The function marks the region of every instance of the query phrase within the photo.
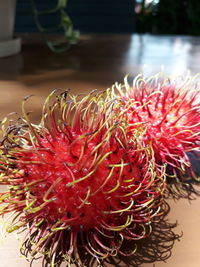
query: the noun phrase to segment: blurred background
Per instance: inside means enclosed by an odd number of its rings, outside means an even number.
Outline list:
[[[74,27],[78,29],[82,32],[104,32],[131,33],[135,32],[140,33],[165,34],[198,35],[200,34],[200,1],[196,0],[124,0],[69,0],[68,2],[67,11],[73,21]],[[18,0],[17,9],[16,26],[15,28],[17,32],[36,32],[37,30],[30,6],[30,1],[24,0]],[[55,0],[46,0],[40,1],[36,1],[38,9],[43,10],[54,7],[57,1]],[[44,17],[42,22],[47,26],[52,26],[58,18],[57,14]]]
[[[185,72],[189,69],[193,73],[198,72],[199,60],[200,10],[200,1],[195,0],[77,0],[0,0],[0,78],[9,76],[9,79],[14,79],[15,75],[21,75],[25,76],[52,70],[63,70],[65,77],[73,73],[79,79],[84,75],[83,80],[92,83],[93,77],[96,83],[98,75],[103,76],[100,87],[106,88],[117,80],[122,80],[127,73],[132,77],[143,70],[146,75],[151,75],[160,70],[160,65],[164,66],[166,73],[180,74]],[[44,44],[57,51],[64,51],[64,53],[52,53]],[[7,57],[13,44],[15,56]],[[7,54],[1,55],[3,49],[7,50]],[[62,42],[62,47],[56,44]],[[6,27],[8,23],[9,34]],[[13,11],[10,10],[13,5]],[[93,83],[89,88],[93,87]]]
[[[71,89],[72,94],[86,93],[94,89],[104,90],[116,82],[123,82],[124,76],[128,73],[130,82],[138,73],[143,72],[145,76],[153,75],[163,67],[167,75],[186,75],[188,69],[192,75],[200,71],[200,0],[194,0],[45,0],[0,0],[0,120],[7,114],[16,111],[18,118],[21,114],[21,103],[24,96],[35,95],[27,102],[27,110],[32,111],[31,118],[35,123],[40,120],[41,109],[45,98],[53,89]],[[158,262],[144,251],[144,262],[151,262],[142,264],[142,267],[200,267],[200,248],[199,244],[200,232],[199,224],[200,224],[199,200],[189,202],[184,198],[176,203],[171,200],[171,211],[169,215],[169,222],[179,222],[175,231],[179,234],[183,231],[183,235],[179,243],[174,240],[163,242],[162,247],[168,249],[168,242],[172,242],[169,248],[169,259],[165,262]],[[2,247],[0,244],[0,267],[20,266],[24,267],[29,265],[24,259],[20,259],[18,248],[15,239],[11,236]]]

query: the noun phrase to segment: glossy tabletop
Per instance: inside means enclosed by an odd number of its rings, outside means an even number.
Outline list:
[[[200,37],[176,36],[127,35],[98,34],[93,35],[82,35],[79,44],[62,54],[52,54],[41,42],[41,36],[22,36],[23,42],[22,53],[15,56],[0,59],[0,119],[10,112],[18,112],[20,117],[21,107],[21,102],[24,96],[33,95],[28,104],[32,113],[31,118],[37,122],[40,117],[42,105],[46,96],[55,88],[70,89],[73,94],[89,92],[94,89],[103,90],[110,86],[116,81],[123,81],[124,75],[129,74],[130,79],[141,72],[148,76],[157,73],[163,65],[166,74],[173,75],[182,74],[189,70],[194,74],[200,71]],[[175,267],[200,267],[200,197],[195,200],[189,201],[185,199],[175,201],[169,199],[171,210],[160,227],[156,229],[156,234],[142,243],[142,249],[129,261],[125,261],[108,263],[109,266]],[[0,267],[28,267],[26,260],[20,257],[18,241],[14,235],[10,234],[2,243],[0,235]],[[168,224],[177,222],[177,227],[171,230]],[[40,261],[32,266],[41,267]],[[166,259],[165,263],[159,260]]]

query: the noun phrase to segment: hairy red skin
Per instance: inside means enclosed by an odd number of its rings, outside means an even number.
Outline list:
[[[136,240],[146,237],[151,231],[151,224],[154,219],[163,215],[160,209],[163,203],[162,195],[165,188],[165,175],[162,168],[155,169],[154,159],[149,152],[139,146],[133,140],[129,142],[120,123],[115,120],[116,113],[112,113],[112,103],[96,103],[88,96],[78,101],[72,97],[68,102],[65,94],[61,94],[52,106],[47,103],[43,110],[44,115],[40,125],[30,124],[28,117],[23,124],[8,127],[2,142],[1,171],[1,184],[7,184],[11,186],[10,191],[1,194],[0,199],[5,205],[0,214],[4,214],[13,211],[17,214],[9,231],[15,230],[29,225],[29,239],[24,242],[25,251],[33,253],[49,251],[48,262],[54,261],[54,245],[49,246],[51,242],[60,244],[66,242],[64,248],[60,246],[55,257],[60,257],[60,253],[80,263],[78,255],[78,241],[81,237],[81,244],[95,258],[111,256],[120,250],[123,239]]]
[[[49,135],[44,136],[40,141],[40,146],[47,150],[39,153],[29,152],[29,148],[16,156],[23,162],[29,161],[42,163],[36,164],[19,163],[18,168],[25,173],[24,181],[28,184],[32,182],[40,181],[31,191],[32,195],[37,198],[37,205],[44,203],[44,195],[47,202],[44,208],[43,216],[47,217],[49,221],[54,222],[61,219],[72,226],[80,227],[81,224],[85,229],[89,229],[98,225],[102,219],[108,223],[114,220],[116,215],[109,214],[109,211],[124,210],[130,203],[130,197],[123,197],[128,194],[137,189],[140,183],[141,189],[134,197],[135,204],[132,207],[138,206],[141,200],[146,201],[152,198],[157,198],[158,193],[152,192],[146,188],[149,184],[151,177],[143,178],[147,170],[147,163],[135,153],[130,156],[116,141],[113,137],[105,147],[99,149],[99,154],[106,155],[109,151],[110,153],[87,179],[73,185],[73,181],[76,181],[87,175],[93,171],[94,155],[92,152],[102,141],[100,133],[87,144],[87,140],[80,140],[79,138],[82,134],[73,133],[70,141],[63,133],[59,133],[53,138]],[[121,159],[129,165],[123,167],[122,173],[120,173],[120,167],[114,169],[111,176],[107,182],[105,182],[111,172],[112,167],[109,165],[116,164],[121,164]],[[134,208],[128,213],[133,215],[135,220],[139,219],[141,223],[150,220],[150,218],[141,217],[137,212],[134,216]],[[126,219],[127,215],[123,216],[118,216],[119,223],[124,223],[124,218]],[[117,189],[110,193],[105,193],[113,190],[116,186],[118,181],[120,181],[120,185]],[[45,196],[47,191],[53,184],[53,187],[47,196]],[[131,156],[136,162],[136,164],[131,163]],[[81,150],[84,146],[84,153],[81,157]],[[88,204],[83,202],[88,197]],[[144,194],[142,188],[147,189]],[[139,167],[144,166],[142,170]],[[130,183],[124,181],[130,180]],[[70,146],[73,142],[75,144]]]
[[[138,131],[138,125],[140,125],[141,129],[144,133],[138,142],[142,142],[145,147],[152,147],[156,162],[159,165],[167,164],[170,171],[169,175],[177,175],[183,178],[185,174],[196,179],[198,179],[192,170],[190,161],[187,152],[194,151],[192,152],[199,151],[200,145],[200,104],[199,106],[200,93],[197,88],[193,89],[189,88],[184,84],[180,87],[175,83],[169,81],[165,82],[158,82],[151,80],[147,81],[139,78],[134,81],[134,87],[129,87],[127,83],[123,91],[118,84],[119,92],[115,95],[119,100],[121,104],[120,109],[125,111],[122,116],[124,116],[127,123],[127,127],[126,130],[129,137],[135,136],[135,130]]]
[[[147,144],[151,139],[157,160],[163,163],[166,162],[170,164],[179,163],[176,161],[183,159],[183,162],[188,163],[188,160],[185,152],[195,149],[199,149],[200,133],[200,120],[199,105],[194,105],[195,100],[197,100],[199,95],[198,93],[191,95],[181,94],[176,92],[176,86],[162,86],[158,92],[152,95],[148,93],[145,87],[142,88],[142,99],[135,96],[130,95],[130,97],[137,101],[139,100],[140,104],[136,104],[134,113],[133,109],[129,109],[128,119],[129,123],[133,124],[136,122],[144,122],[146,128],[144,139],[144,143]],[[130,126],[129,130],[131,131],[136,127]],[[145,103],[150,102],[146,106]]]

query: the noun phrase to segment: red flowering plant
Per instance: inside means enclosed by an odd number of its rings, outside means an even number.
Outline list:
[[[108,98],[114,98],[118,100],[118,105],[114,108],[121,111],[119,117],[123,117],[126,122],[125,130],[129,138],[136,138],[138,131],[138,124],[143,130],[143,135],[140,135],[140,141],[143,147],[150,149],[154,155],[156,165],[159,166],[166,164],[166,172],[169,192],[171,192],[173,197],[190,197],[190,193],[196,191],[190,181],[199,181],[199,175],[191,163],[191,158],[199,157],[200,141],[200,89],[197,77],[190,77],[189,75],[184,78],[169,79],[160,73],[152,77],[146,78],[139,74],[134,80],[132,87],[128,82],[126,77],[124,85],[116,83],[112,88],[107,90]]]
[[[15,124],[7,119],[2,120],[3,137],[1,142],[0,165],[0,184],[9,186],[9,190],[0,194],[0,215],[12,213],[11,221],[7,228],[7,232],[18,231],[26,233],[21,250],[22,254],[34,260],[39,254],[43,254],[43,266],[60,266],[63,261],[69,265],[74,263],[78,266],[86,266],[84,254],[88,254],[96,260],[101,267],[105,258],[121,253],[123,255],[131,255],[137,249],[133,247],[129,252],[123,251],[123,243],[128,240],[138,240],[150,235],[152,222],[157,221],[162,217],[164,201],[162,195],[165,188],[165,174],[163,166],[156,166],[154,157],[150,150],[142,146],[141,140],[144,134],[141,126],[133,128],[136,138],[128,139],[123,127],[124,123],[114,108],[115,100],[105,100],[102,94],[96,94],[92,93],[83,97],[69,95],[67,91],[54,98],[54,91],[47,99],[44,105],[42,119],[40,124],[33,124],[24,110],[25,99],[23,103],[23,115],[22,121],[18,120]]]

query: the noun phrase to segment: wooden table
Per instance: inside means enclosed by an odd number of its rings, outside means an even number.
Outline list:
[[[21,54],[8,58],[0,59],[0,117],[14,111],[20,112],[21,108],[21,101],[24,96],[32,94],[35,95],[30,101],[30,108],[33,112],[32,117],[34,121],[38,121],[42,105],[45,98],[53,89],[57,88],[66,89],[71,88],[74,94],[79,93],[88,92],[93,89],[104,89],[110,86],[116,81],[122,81],[125,75],[129,72],[131,78],[143,70],[145,75],[150,75],[154,74],[160,70],[160,66],[163,65],[167,74],[181,74],[189,69],[193,74],[200,71],[200,37],[176,36],[126,35],[103,35],[83,35],[78,45],[73,47],[64,54],[52,54],[41,42],[41,38],[37,36],[23,36],[24,42]],[[200,267],[200,197],[195,200],[190,202],[184,199],[174,202],[173,200],[169,201],[171,208],[170,214],[167,217],[170,223],[178,221],[178,225],[173,231],[178,234],[184,233],[179,242],[175,241],[174,245],[170,250],[172,254],[166,262],[143,263],[141,267],[164,267],[168,266],[173,267]],[[10,235],[3,244],[0,245],[0,267],[26,267],[30,265],[23,259],[19,257],[18,246],[14,236]],[[149,260],[145,255],[139,255],[144,258],[144,262]],[[134,266],[128,263],[122,266]],[[40,262],[34,266],[40,267]]]

